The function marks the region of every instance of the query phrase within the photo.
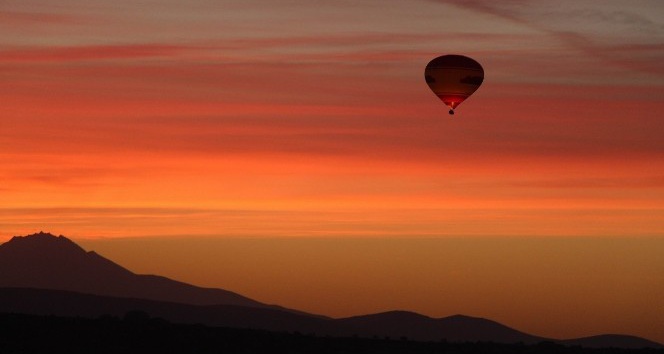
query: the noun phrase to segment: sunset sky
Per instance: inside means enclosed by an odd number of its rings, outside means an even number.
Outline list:
[[[664,2],[658,0],[626,1],[338,0],[217,0],[62,0],[8,0],[0,2],[0,242],[42,230],[64,235],[136,272],[160,274],[198,285],[225,288],[262,301],[336,317],[399,309],[440,317],[458,313],[489,318],[536,335],[567,338],[604,333],[628,333],[664,342],[664,64]],[[424,82],[423,68],[434,57],[448,53],[468,55],[484,65],[484,84],[452,116]]]

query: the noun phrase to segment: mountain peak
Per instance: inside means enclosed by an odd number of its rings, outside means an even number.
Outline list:
[[[14,236],[9,242],[15,241],[17,242],[21,242],[21,240],[42,241],[47,241],[45,242],[52,241],[57,239],[70,241],[62,235],[57,236],[49,232],[40,231],[40,232],[24,236]]]
[[[25,236],[28,237],[58,237],[48,232],[40,231],[39,233],[35,233],[31,235]],[[58,236],[62,237],[64,236],[60,235]]]
[[[26,287],[71,290],[84,290],[88,287],[104,287],[104,278],[109,277],[126,276],[129,271],[99,256],[91,254],[69,239],[61,235],[57,236],[43,231],[25,236],[16,236],[7,242],[0,245],[0,273],[4,274],[0,282],[0,286]]]
[[[57,236],[49,232],[40,231],[40,232],[32,234],[25,236],[15,236],[13,237],[18,239],[29,238],[38,238],[42,239],[57,238],[66,238],[62,235]]]
[[[25,236],[15,236],[10,240],[4,244],[0,245],[0,249],[28,249],[33,252],[37,251],[42,252],[53,252],[57,250],[61,252],[65,252],[86,253],[83,249],[75,243],[62,235],[56,236],[47,232],[40,231],[40,232]]]
[[[93,251],[87,252],[68,238],[41,231],[27,236],[15,236],[9,241],[0,245],[0,287],[16,287],[63,290],[99,295],[140,298],[205,305],[222,304],[263,307],[270,306],[223,289],[206,289],[175,281],[164,277],[136,274]]]

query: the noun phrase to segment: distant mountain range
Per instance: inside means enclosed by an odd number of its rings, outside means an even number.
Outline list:
[[[0,312],[46,315],[97,317],[104,315],[121,316],[131,311],[143,311],[152,316],[182,323],[197,323],[218,326],[315,333],[319,335],[405,338],[427,341],[459,341],[468,342],[487,341],[499,343],[524,343],[529,344],[547,341],[590,347],[653,348],[664,348],[661,344],[637,337],[620,335],[607,335],[559,341],[527,334],[490,320],[459,315],[436,319],[410,312],[397,311],[338,319],[334,319],[273,305],[264,304],[227,290],[198,287],[156,275],[138,275],[93,252],[87,252],[66,237],[42,233],[22,237],[18,236],[0,246]]]

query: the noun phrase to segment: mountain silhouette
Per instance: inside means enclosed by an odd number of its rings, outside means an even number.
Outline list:
[[[0,312],[10,312],[41,315],[71,316],[95,318],[106,315],[121,317],[127,313],[140,310],[152,316],[179,323],[200,323],[206,325],[279,331],[293,331],[341,336],[388,337],[396,339],[406,337],[411,340],[464,342],[487,341],[501,343],[522,343],[532,344],[549,339],[531,336],[489,320],[463,316],[455,316],[439,319],[435,319],[411,312],[399,311],[340,319],[331,319],[299,314],[277,309],[251,307],[231,305],[196,305],[140,299],[102,296],[58,290],[19,288],[0,288]]]
[[[299,331],[305,333],[313,332],[334,335],[348,335],[346,331],[332,320],[317,316],[305,315],[275,308],[229,305],[197,305],[133,298],[103,296],[59,290],[24,288],[0,288],[0,312],[42,315],[95,318],[108,315],[122,318],[128,313],[140,311],[155,317],[166,319],[175,323],[198,324],[227,327],[260,329],[276,331]]]
[[[138,298],[198,305],[215,305],[219,304],[282,309],[278,306],[264,304],[227,290],[198,287],[161,276],[135,274],[130,271],[92,251],[88,252],[64,236],[55,236],[49,233],[40,232],[29,236],[16,236],[0,246],[0,287],[19,287],[63,290],[107,296]]]
[[[606,348],[611,347],[629,349],[654,348],[664,348],[662,344],[642,338],[628,335],[610,334],[600,335],[559,341],[560,344],[571,346],[580,346],[588,348]]]
[[[620,335],[607,335],[559,341],[531,335],[487,319],[458,315],[437,319],[406,311],[397,311],[335,319],[262,303],[227,290],[198,287],[159,276],[136,274],[92,251],[88,252],[65,237],[42,232],[27,236],[17,236],[0,246],[0,312],[40,315],[74,316],[95,318],[103,315],[122,316],[128,312],[139,311],[174,322],[228,327],[261,329],[275,331],[296,331],[302,333],[315,333],[320,335],[404,338],[421,341],[520,343],[530,344],[545,341],[589,347],[662,348],[660,344],[636,337]]]
[[[534,336],[524,333],[487,319],[458,315],[437,319],[406,311],[392,311],[383,313],[352,317],[339,320],[340,322],[358,329],[362,332],[372,335],[386,335],[394,338],[405,337],[416,340],[436,341],[443,339],[456,342],[479,341],[510,343],[522,342],[528,344],[544,341],[549,339]]]

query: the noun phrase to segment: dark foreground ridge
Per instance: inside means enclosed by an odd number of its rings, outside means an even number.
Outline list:
[[[130,311],[122,317],[104,316],[95,319],[74,317],[41,316],[17,314],[0,314],[0,352],[4,354],[62,352],[74,354],[81,353],[124,353],[128,354],[167,353],[288,353],[292,354],[307,353],[327,354],[346,353],[370,354],[375,353],[388,354],[392,353],[427,354],[439,353],[526,354],[568,353],[573,354],[621,354],[626,353],[663,354],[664,349],[628,349],[612,348],[598,349],[575,346],[565,346],[551,342],[543,342],[531,345],[482,342],[469,343],[421,342],[397,338],[328,337],[305,333],[270,332],[261,330],[215,327],[200,325],[174,324],[161,318],[153,318],[141,311]]]
[[[488,342],[509,344],[522,343],[527,345],[545,342],[584,347],[662,348],[661,344],[637,337],[620,335],[608,335],[560,341],[531,335],[487,319],[459,315],[442,318],[432,318],[407,311],[396,311],[339,319],[334,319],[258,302],[227,290],[202,288],[154,275],[138,275],[93,252],[87,252],[67,238],[46,233],[38,233],[30,236],[16,237],[0,246],[0,313],[47,315],[93,319],[105,316],[118,318],[133,311],[140,311],[154,317],[185,326],[198,324],[213,327],[246,328],[276,332],[314,333],[318,336],[373,338],[400,338],[424,342]]]

